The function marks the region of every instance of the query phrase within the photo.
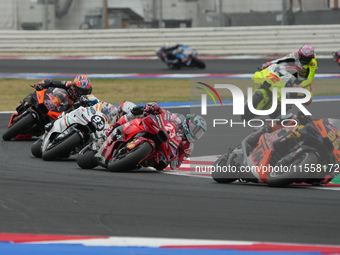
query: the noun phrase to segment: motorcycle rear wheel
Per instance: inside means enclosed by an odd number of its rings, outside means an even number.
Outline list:
[[[83,153],[79,154],[78,153],[77,162],[78,166],[82,168],[83,169],[92,169],[98,166],[98,163],[95,157],[96,151],[90,150],[89,149]]]
[[[66,156],[70,154],[77,146],[81,144],[82,140],[78,133],[75,133],[63,140],[58,144],[42,153],[42,158],[46,161],[50,161],[55,160],[63,156]]]
[[[108,164],[108,170],[112,172],[120,172],[132,170],[136,168],[139,162],[149,155],[152,151],[153,149],[150,143],[146,142],[144,142],[139,145],[133,150],[128,152],[120,158],[113,158]]]
[[[299,179],[299,174],[301,177],[302,173],[301,169],[304,169],[305,164],[306,165],[316,164],[320,161],[318,157],[314,152],[308,151],[297,156],[289,165],[293,167],[287,167],[287,172],[282,171],[282,172],[273,171],[268,173],[266,180],[268,186],[273,187],[283,187],[288,185]]]
[[[15,123],[11,126],[9,128],[2,136],[3,140],[8,141],[20,134],[23,131],[28,129],[28,127],[32,125],[35,121],[35,120],[31,114],[28,114],[20,119]]]

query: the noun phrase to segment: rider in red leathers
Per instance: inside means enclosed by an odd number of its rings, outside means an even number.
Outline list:
[[[170,167],[174,170],[178,169],[183,162],[192,154],[194,146],[193,142],[201,138],[207,129],[207,124],[201,116],[197,115],[189,114],[185,118],[183,115],[179,114],[170,113],[170,122],[175,126],[177,130],[177,134],[175,138],[180,143],[178,149],[178,157],[170,162]],[[160,114],[165,111],[155,103],[148,103],[144,106],[136,106],[128,113],[120,117],[117,122],[104,132],[104,136],[108,137],[113,130],[119,126],[124,124],[136,118],[143,118],[151,114]],[[150,159],[145,163],[152,166],[158,170],[164,169],[168,164],[167,160],[164,158],[159,158],[157,163],[157,159]]]

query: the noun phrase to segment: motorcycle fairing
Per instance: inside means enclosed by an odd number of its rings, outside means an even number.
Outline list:
[[[254,166],[259,178],[264,182],[266,182],[266,178],[267,174],[265,170],[264,172],[264,167],[268,166],[271,156],[274,151],[274,150],[269,147],[266,142],[266,141],[263,134],[260,138],[258,143],[254,150],[251,153],[250,157],[252,165]],[[254,174],[256,174],[255,171]]]
[[[339,137],[336,137],[339,131],[334,128],[328,128],[328,133],[323,119],[319,119],[321,120],[313,121],[313,122],[320,133],[324,139],[329,139],[333,147],[331,152],[332,152],[338,161],[340,162],[340,150],[338,149],[339,147]],[[337,133],[334,133],[335,130],[338,131]]]
[[[126,147],[128,151],[133,149],[143,142],[145,142],[145,141],[151,144],[153,148],[154,151],[156,146],[153,140],[151,139],[150,139],[143,137],[138,137],[137,139],[133,139],[132,141],[128,143]]]
[[[97,153],[96,156],[102,164],[106,164],[113,157],[115,157],[120,150],[129,140],[134,139],[125,146],[130,151],[143,141],[149,142],[153,147],[154,151],[147,156],[143,161],[151,158],[157,158],[157,163],[159,163],[159,156],[165,156],[168,161],[169,161],[177,157],[177,150],[180,142],[176,141],[176,137],[172,138],[168,137],[171,132],[168,132],[166,128],[169,123],[174,127],[170,122],[164,123],[167,119],[167,112],[157,115],[150,115],[143,119],[135,119],[119,127],[113,131],[105,141]],[[161,143],[158,148],[152,139],[142,136],[145,133],[160,135]],[[141,134],[141,136],[137,137],[135,136]],[[169,140],[169,143],[165,142]],[[139,163],[143,165],[143,162]]]
[[[52,136],[55,136],[64,132],[75,125],[87,126],[90,122],[94,125],[89,127],[93,132],[98,132],[99,136],[102,134],[102,130],[107,129],[109,126],[107,122],[104,114],[99,111],[95,111],[92,107],[86,107],[82,107],[82,106],[66,114],[64,113],[60,113],[61,117],[57,118],[49,132],[45,133],[43,139],[42,147],[42,151],[46,150],[48,143],[44,142],[50,140]]]

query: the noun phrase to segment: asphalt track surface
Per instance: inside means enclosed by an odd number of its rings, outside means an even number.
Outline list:
[[[272,188],[262,185],[233,184],[229,185],[216,184],[212,179],[162,174],[152,170],[143,170],[126,173],[112,173],[101,170],[82,170],[78,168],[74,157],[58,162],[45,162],[32,156],[30,150],[33,140],[1,142],[0,171],[0,217],[1,221],[0,232],[5,233],[57,234],[112,236],[168,237],[283,242],[319,244],[339,244],[339,228],[340,200],[338,191],[314,189],[304,187]],[[231,116],[231,106],[208,107],[209,132],[197,143],[193,156],[215,155],[223,153],[229,147],[237,145],[243,137],[251,131],[249,128],[219,126],[214,129],[211,125],[213,116]],[[313,103],[309,109],[315,118],[326,116],[340,118],[339,108],[340,102]],[[6,131],[10,114],[0,114],[0,136]],[[34,68],[28,70],[20,67],[10,72],[36,72]],[[44,69],[39,72],[61,72],[62,68],[60,63],[60,70]],[[69,69],[68,73],[78,71],[73,68],[74,61]],[[184,113],[188,108],[175,110]],[[139,65],[137,61],[131,61],[131,65]],[[99,71],[91,69],[91,73]]]
[[[112,173],[100,170],[82,170],[78,168],[74,157],[58,162],[45,162],[32,156],[30,150],[33,141],[1,141],[0,173],[0,205],[1,233],[18,233],[92,235],[194,238],[261,241],[294,242],[320,244],[339,244],[338,233],[340,206],[339,192],[335,191],[310,189],[302,187],[272,188],[262,185],[233,184],[229,185],[216,184],[212,179],[169,175],[150,170],[143,170],[126,173]],[[226,147],[237,145],[239,141],[249,130],[220,128],[215,132],[209,132],[197,145],[196,156],[222,153]],[[1,136],[6,129],[9,116],[3,113],[0,117],[0,130]],[[340,103],[324,103],[323,109],[339,107]],[[211,107],[208,111],[218,110],[218,107]]]
[[[167,68],[166,65],[159,60],[30,60],[8,59],[0,59],[0,73],[59,73],[90,74],[127,73],[158,74],[170,74],[175,72]],[[254,73],[257,68],[261,67],[263,63],[268,61],[271,59],[252,59],[246,60],[224,59],[215,60],[203,59],[207,67],[203,70],[196,68],[185,68],[174,71],[177,73],[196,73],[200,74],[204,73],[221,74],[248,73]],[[331,59],[320,59],[318,62],[318,68],[317,73],[334,73],[338,74],[340,67]]]

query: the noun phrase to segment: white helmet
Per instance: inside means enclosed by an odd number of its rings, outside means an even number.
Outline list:
[[[133,103],[129,101],[124,101],[118,108],[118,114],[117,112],[118,118],[120,118],[124,115],[130,112],[131,112],[131,111],[136,105]]]

